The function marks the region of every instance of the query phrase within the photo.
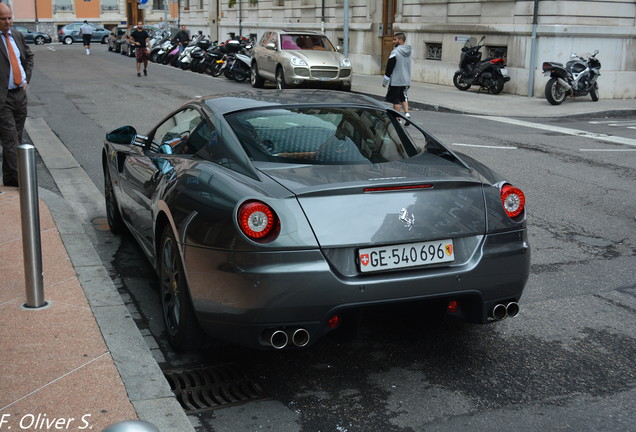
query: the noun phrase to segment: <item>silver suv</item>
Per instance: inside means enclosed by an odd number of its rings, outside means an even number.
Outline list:
[[[340,47],[335,48],[326,36],[320,32],[303,31],[269,30],[265,32],[261,39],[253,48],[250,79],[253,87],[263,87],[265,81],[274,81],[279,89],[295,87],[324,87],[341,89],[347,91],[351,91],[352,75],[352,68],[350,60],[340,53]]]
[[[58,40],[67,45],[71,44],[74,42],[82,42],[82,37],[79,33],[83,23],[73,23],[63,26],[58,33]],[[89,23],[94,29],[91,39],[91,42],[99,42],[103,44],[108,43],[110,32],[103,27],[90,23]]]

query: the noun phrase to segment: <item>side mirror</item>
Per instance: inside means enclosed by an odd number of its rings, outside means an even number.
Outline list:
[[[106,140],[114,144],[129,144],[129,145],[134,143],[137,135],[137,132],[135,128],[131,126],[123,126],[112,131],[106,134]]]
[[[343,47],[338,45],[337,47],[336,45],[336,51],[339,53],[343,53]]]
[[[275,52],[276,48],[276,44],[274,43],[269,43],[267,44],[266,45],[266,49],[270,50],[274,50]]]

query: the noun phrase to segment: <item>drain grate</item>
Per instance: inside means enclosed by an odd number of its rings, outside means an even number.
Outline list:
[[[174,394],[185,411],[189,413],[207,409],[250,401],[264,398],[262,388],[252,380],[235,364],[221,364],[204,366],[179,370],[164,371],[164,375],[168,381]]]

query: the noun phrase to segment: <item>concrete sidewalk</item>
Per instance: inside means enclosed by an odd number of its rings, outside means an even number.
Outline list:
[[[550,118],[585,115],[589,114],[600,115],[636,115],[636,99],[601,99],[594,103],[590,96],[574,98],[567,98],[561,105],[551,106],[542,94],[534,95],[538,97],[519,96],[505,93],[494,95],[484,92],[480,92],[474,87],[466,91],[461,91],[452,86],[447,86],[413,82],[408,91],[409,102],[413,109],[420,109],[447,112],[494,116],[519,117],[541,117]],[[353,80],[352,91],[377,96],[383,100],[387,89],[382,87],[382,75],[367,75],[355,74]]]
[[[194,430],[170,390],[160,370],[101,263],[73,209],[59,196],[41,189],[40,216],[45,298],[49,306],[30,310],[22,307],[26,300],[22,246],[19,189],[0,185],[0,267],[3,276],[0,282],[0,429],[25,430],[101,430],[114,422],[139,418],[157,424],[162,432],[185,432]],[[569,100],[559,106],[550,106],[544,98],[531,98],[506,94],[492,95],[471,90],[462,92],[453,87],[414,83],[408,92],[413,109],[513,117],[556,117],[591,114],[636,115],[636,100],[602,100],[593,103],[589,97]],[[381,86],[382,76],[355,75],[352,91],[368,94],[383,100],[386,90]],[[40,153],[46,151],[44,143],[38,144],[38,135],[29,133]],[[64,160],[56,160],[57,169],[69,170]]]

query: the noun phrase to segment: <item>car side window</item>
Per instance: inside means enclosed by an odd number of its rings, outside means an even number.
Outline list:
[[[209,139],[209,130],[204,127],[206,121],[198,111],[192,108],[188,108],[176,113],[161,124],[155,131],[150,144],[150,150],[156,152],[173,154],[192,155],[198,152],[205,144],[207,139]]]

